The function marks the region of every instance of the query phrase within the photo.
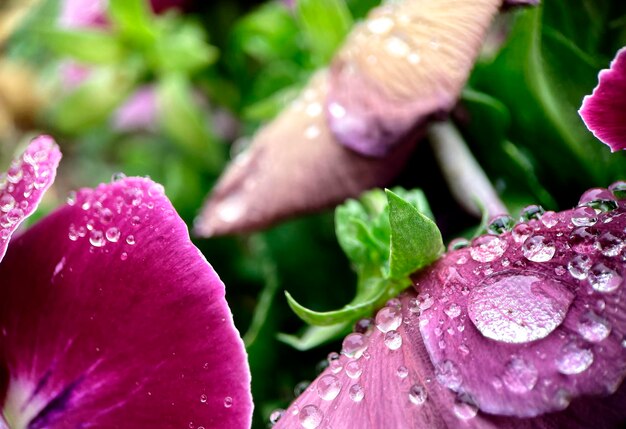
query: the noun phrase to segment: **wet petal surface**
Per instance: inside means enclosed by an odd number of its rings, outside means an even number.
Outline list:
[[[131,178],[79,191],[73,202],[43,219],[14,241],[0,267],[0,362],[3,398],[3,414],[11,427],[48,428],[86,427],[239,428],[249,427],[251,414],[250,381],[245,352],[224,298],[224,286],[210,266],[190,241],[186,227],[164,195],[161,187],[147,179]]]
[[[520,418],[489,415],[480,410],[470,395],[456,393],[447,387],[462,384],[462,370],[449,360],[435,367],[431,362],[420,332],[420,312],[436,305],[430,296],[409,291],[380,310],[368,330],[352,333],[344,340],[342,354],[332,353],[328,357],[329,365],[287,409],[273,413],[274,428],[336,429],[359,428],[366,429],[389,428],[427,428],[431,429],[476,428],[508,428],[512,429],[551,428],[617,428],[626,417],[626,411],[623,407],[626,391],[622,388],[609,398],[587,398],[577,401],[566,411],[533,418]],[[507,381],[521,391],[536,381],[537,377],[521,359],[513,359],[508,367],[509,373]],[[483,370],[483,376],[489,373]]]
[[[45,192],[54,181],[61,154],[58,147],[51,137],[41,136],[32,141],[22,155],[13,161],[6,173],[0,175],[0,261],[2,261],[12,235],[27,217],[35,211]]]
[[[196,223],[196,233],[206,236],[248,231],[265,227],[285,218],[333,206],[370,188],[388,183],[400,170],[414,146],[414,140],[404,142],[385,158],[375,159],[363,157],[337,143],[328,127],[322,106],[326,97],[328,84],[326,72],[321,72],[314,76],[298,98],[273,121],[258,132],[254,137],[250,147],[233,161],[221,178]]]
[[[331,130],[342,144],[362,154],[370,156],[384,156],[406,136],[433,116],[452,109],[471,70],[489,25],[501,5],[501,0],[477,0],[473,1],[453,0],[404,1],[388,2],[372,11],[366,20],[352,31],[343,47],[334,58],[330,68],[330,89],[326,106]]]
[[[586,96],[579,112],[589,130],[600,140],[609,146],[613,152],[626,149],[626,49],[620,49],[608,70],[602,70],[599,75],[599,83],[591,95]]]
[[[615,392],[626,374],[626,299],[624,247],[626,220],[626,202],[617,200],[606,190],[592,190],[584,195],[578,208],[560,213],[547,212],[541,218],[517,225],[509,232],[477,238],[470,247],[450,253],[417,279],[416,288],[432,302],[420,314],[420,329],[432,361],[442,376],[439,381],[458,394],[470,397],[482,411],[495,414],[530,417],[567,408],[572,399],[587,395],[606,395]],[[503,244],[488,248],[480,244],[487,239]],[[495,256],[492,248],[502,249]]]

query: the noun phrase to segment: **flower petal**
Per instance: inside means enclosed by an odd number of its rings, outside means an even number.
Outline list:
[[[600,140],[611,148],[611,152],[626,149],[626,47],[618,52],[609,69],[599,72],[599,83],[591,95],[585,97],[579,113],[590,131]]]
[[[0,175],[0,260],[1,262],[6,252],[9,241],[12,235],[26,218],[34,212],[46,191],[54,181],[61,154],[57,145],[50,136],[40,136],[32,141],[24,153],[18,158],[14,160],[5,175]]]
[[[420,329],[441,383],[460,394],[470,397],[483,411],[494,414],[530,417],[567,408],[572,399],[587,395],[607,395],[616,391],[626,375],[626,312],[626,267],[623,257],[626,202],[609,199],[591,199],[612,194],[595,189],[586,193],[579,208],[559,213],[547,212],[541,219],[519,224],[510,232],[499,235],[486,235],[475,239],[470,247],[450,253],[417,279],[416,285],[428,305],[422,306]]]
[[[153,85],[144,85],[136,90],[114,113],[112,120],[114,128],[119,131],[154,130],[157,124],[159,116],[159,111],[157,101],[156,91]]]
[[[274,120],[255,135],[250,148],[233,161],[218,183],[196,223],[196,233],[205,236],[218,235],[252,230],[265,227],[282,219],[332,206],[369,188],[386,184],[399,172],[415,143],[414,139],[408,139],[384,159],[365,158],[337,144],[328,127],[322,107],[327,91],[327,73],[321,72],[313,77],[298,99]]]
[[[384,156],[411,131],[421,126],[433,116],[452,109],[469,75],[490,23],[501,6],[501,0],[424,0],[420,1],[404,0],[385,4],[372,10],[365,21],[352,31],[343,47],[334,58],[330,68],[330,87],[327,107],[331,131],[342,144],[362,154],[370,156]]]
[[[51,214],[15,240],[0,267],[0,366],[3,380],[4,416],[17,427],[42,428],[63,428],[72,427],[249,428],[251,415],[250,377],[243,346],[224,298],[224,286],[210,266],[189,240],[187,229],[158,185],[147,179],[131,178],[79,191],[74,203]]]
[[[591,427],[614,428],[624,421],[626,411],[623,406],[626,392],[624,388],[610,398],[586,398],[578,401],[565,412],[525,419],[488,415],[478,409],[469,396],[455,394],[437,381],[440,376],[431,363],[419,330],[420,301],[414,291],[408,291],[379,311],[376,318],[376,327],[365,332],[351,334],[345,339],[342,355],[329,354],[329,366],[283,414],[273,429],[292,428],[322,429],[331,427],[336,429],[355,428],[366,429],[389,428],[412,428],[451,429],[460,427],[525,429],[536,428],[584,428]]]

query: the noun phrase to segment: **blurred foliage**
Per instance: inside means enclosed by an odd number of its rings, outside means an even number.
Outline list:
[[[34,119],[17,124],[10,134],[0,134],[0,161],[4,166],[19,142],[41,131],[57,136],[65,156],[60,175],[43,206],[45,211],[57,206],[69,189],[105,182],[118,170],[130,175],[148,175],[162,183],[181,216],[191,226],[198,209],[229,159],[244,148],[251,134],[285,107],[316,69],[326,64],[349,31],[379,0],[296,0],[293,8],[283,1],[239,0],[190,1],[182,11],[170,10],[156,16],[143,0],[110,0],[106,25],[95,28],[60,28],[57,23],[62,0],[40,0],[2,46],[3,61],[19,62],[42,101],[28,106]],[[339,346],[336,341],[353,323],[410,283],[406,274],[431,262],[441,251],[442,242],[475,228],[478,221],[461,212],[444,187],[427,145],[421,145],[396,185],[425,191],[373,191],[330,212],[298,219],[254,235],[195,241],[226,283],[228,300],[248,349],[256,408],[253,427],[265,428],[271,410],[288,405],[297,382],[314,378],[316,363]],[[597,84],[597,74],[626,42],[626,3],[618,0],[546,0],[541,7],[507,12],[499,17],[454,115],[471,148],[512,212],[534,202],[551,209],[571,207],[585,188],[606,185],[624,175],[626,161],[622,153],[612,154],[587,131],[576,113],[582,99]],[[156,91],[153,127],[117,127],[116,114],[139,89],[149,87]],[[73,68],[85,76],[73,84],[67,71]],[[322,326],[304,326],[289,305],[303,318]],[[14,87],[16,73],[1,76]],[[14,108],[1,104],[1,114]],[[423,246],[416,245],[415,237],[423,237]],[[284,299],[286,289],[295,299]],[[306,353],[297,351],[324,345]]]

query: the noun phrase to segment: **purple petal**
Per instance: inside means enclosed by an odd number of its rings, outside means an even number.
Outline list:
[[[54,181],[61,154],[58,147],[50,136],[40,136],[32,141],[24,153],[18,158],[13,161],[6,174],[0,174],[0,262],[3,258],[12,235],[26,218],[34,212],[46,191]]]
[[[420,333],[420,311],[431,303],[431,299],[423,295],[417,298],[415,291],[408,291],[379,311],[376,318],[376,327],[364,333],[354,333],[345,338],[342,355],[329,354],[329,366],[282,415],[274,429],[303,427],[308,429],[343,428],[375,429],[382,428],[411,428],[450,429],[462,427],[473,428],[507,428],[511,429],[617,427],[626,418],[626,411],[623,406],[626,392],[624,388],[609,398],[587,398],[577,401],[567,411],[534,418],[519,418],[488,415],[480,410],[469,395],[458,395],[441,384],[442,373],[433,367]],[[456,373],[452,366],[447,365],[445,374],[451,379]],[[482,371],[483,377],[490,374],[486,371]]]
[[[341,202],[346,198],[356,196],[366,189],[387,184],[400,170],[414,146],[415,140],[410,138],[383,159],[365,158],[338,144],[330,132],[322,107],[327,91],[327,73],[321,72],[314,76],[298,98],[273,121],[255,135],[251,147],[234,160],[223,175],[197,221],[195,230],[200,234],[206,236],[248,231],[265,227],[285,218],[326,208]]]
[[[102,27],[107,27],[106,16],[107,0],[63,0],[61,8],[61,13],[59,19],[59,23],[62,27],[69,28]]]
[[[420,328],[425,344],[439,375],[438,381],[459,394],[470,397],[483,411],[494,414],[530,417],[565,409],[572,399],[588,395],[609,395],[617,390],[626,374],[626,298],[624,253],[625,201],[615,202],[608,191],[595,189],[584,194],[579,208],[559,213],[547,212],[541,219],[519,224],[512,231],[499,236],[487,235],[475,239],[470,247],[450,253],[417,279],[416,286],[430,305],[421,307]],[[591,202],[594,196],[603,198]]]
[[[588,128],[597,138],[610,147],[611,152],[626,149],[626,49],[620,49],[608,70],[602,70],[599,74],[599,83],[591,95],[585,97],[579,113]]]
[[[154,86],[150,85],[146,85],[137,89],[114,114],[113,121],[114,128],[120,131],[147,130],[152,130],[156,127],[158,119],[158,110],[156,92]]]
[[[208,263],[190,241],[186,227],[158,185],[147,179],[131,178],[79,191],[74,203],[51,214],[15,240],[0,267],[0,366],[3,370],[4,413],[19,427],[40,428],[115,427],[194,428],[249,428],[251,415],[250,378],[245,352],[224,298],[224,286]]]
[[[329,97],[326,104],[331,131],[342,144],[364,155],[377,157],[385,155],[413,130],[420,127],[433,116],[452,109],[469,75],[491,21],[501,5],[501,0],[488,0],[461,2],[454,1],[426,0],[389,2],[373,10],[365,21],[352,31],[348,39],[331,64]]]

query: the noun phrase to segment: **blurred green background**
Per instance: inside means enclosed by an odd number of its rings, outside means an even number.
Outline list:
[[[234,0],[153,2],[154,10],[143,0],[110,1],[105,17],[78,25],[61,19],[64,0],[11,0],[0,3],[0,165],[5,165],[26,141],[42,131],[54,135],[65,156],[57,180],[36,218],[61,204],[70,190],[109,180],[114,173],[147,176],[163,184],[170,199],[189,226],[227,163],[247,146],[253,133],[285,107],[316,69],[325,66],[351,27],[379,2],[375,0],[318,0],[268,1]],[[553,210],[574,206],[583,190],[626,178],[626,160],[621,153],[612,154],[586,130],[576,110],[597,83],[597,74],[626,42],[626,4],[620,0],[546,0],[542,7],[505,12],[497,20],[453,116],[473,152],[513,214],[532,202]],[[312,380],[328,352],[340,349],[337,340],[303,352],[279,340],[279,333],[298,334],[306,326],[289,308],[282,291],[288,290],[299,303],[319,311],[340,308],[353,297],[358,279],[335,237],[333,211],[289,221],[262,233],[195,241],[227,285],[227,299],[248,348],[255,403],[254,428],[268,427],[270,411],[285,406],[294,398],[294,389],[301,381]],[[407,167],[393,185],[423,189],[446,242],[479,224],[455,204],[426,144],[419,144]]]

